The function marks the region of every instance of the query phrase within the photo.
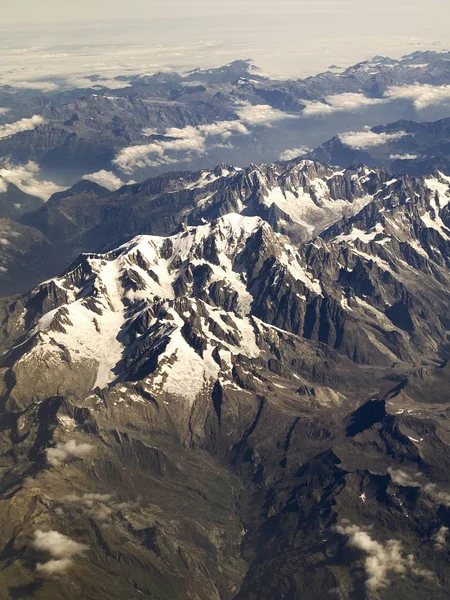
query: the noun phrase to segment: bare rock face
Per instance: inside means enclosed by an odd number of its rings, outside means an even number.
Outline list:
[[[446,599],[450,590],[447,547],[450,516],[448,400],[449,258],[449,182],[440,173],[425,180],[398,178],[362,167],[341,174],[316,163],[294,161],[283,166],[252,167],[243,173],[222,166],[212,174],[190,174],[181,185],[178,173],[131,188],[130,208],[137,197],[163,215],[170,187],[173,206],[191,206],[186,225],[171,235],[140,234],[111,251],[83,253],[68,269],[20,296],[1,303],[1,375],[0,594],[2,598],[210,600],[361,598]],[[173,222],[142,220],[143,227],[179,227]],[[112,208],[105,196],[102,211]]]

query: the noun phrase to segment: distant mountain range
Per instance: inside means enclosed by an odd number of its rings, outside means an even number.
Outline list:
[[[124,87],[111,91],[93,80],[91,88],[54,92],[22,91],[6,86],[0,87],[0,106],[6,110],[0,116],[0,158],[15,165],[34,161],[46,176],[60,185],[70,186],[83,176],[107,170],[127,182],[131,176],[140,180],[173,169],[197,169],[224,162],[244,166],[252,162],[273,162],[288,149],[315,148],[338,132],[361,131],[364,125],[395,122],[399,117],[420,121],[447,117],[450,100],[450,53],[416,52],[400,60],[378,57],[345,69],[336,69],[300,80],[278,81],[262,76],[250,61],[236,61],[219,69],[195,70],[184,74],[160,73],[123,79]]]
[[[354,132],[346,133],[334,137],[313,151],[310,156],[316,160],[345,168],[353,164],[363,163],[372,167],[387,165],[393,173],[406,173],[412,176],[420,177],[438,170],[450,175],[450,117],[436,122],[426,122],[400,121],[387,125],[377,126],[361,132]]]

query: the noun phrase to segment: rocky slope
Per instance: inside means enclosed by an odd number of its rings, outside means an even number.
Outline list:
[[[6,281],[0,272],[0,283],[5,293],[20,292],[65,268],[82,251],[96,252],[114,248],[140,234],[172,235],[182,224],[197,225],[233,211],[248,216],[259,216],[268,222],[276,232],[286,234],[296,243],[310,240],[344,217],[348,218],[357,213],[365,206],[386,196],[394,189],[387,185],[393,178],[385,169],[369,169],[361,165],[346,169],[331,168],[310,160],[297,159],[285,163],[256,165],[241,169],[222,164],[214,169],[195,172],[176,172],[167,174],[111,192],[92,182],[83,181],[67,191],[56,194],[40,208],[21,217],[21,223],[38,231],[55,249],[56,270],[54,263],[34,272],[27,285]],[[399,178],[403,196],[407,196],[412,184],[424,203],[430,191],[426,183],[442,176],[438,175],[413,183],[407,178]]]
[[[362,167],[341,173],[308,161],[238,170],[222,167],[212,173],[176,174],[119,191],[114,209],[109,196],[92,197],[94,216],[105,210],[112,224],[140,222],[141,234],[108,253],[84,253],[61,275],[1,304],[1,497],[0,557],[2,597],[65,600],[128,598],[249,600],[270,599],[448,598],[450,586],[447,539],[450,526],[448,371],[450,202],[449,181],[439,173],[424,180],[397,178]],[[82,230],[84,215],[74,210],[70,194],[64,198],[64,216]],[[84,232],[96,231],[101,244],[100,228],[89,221]]]

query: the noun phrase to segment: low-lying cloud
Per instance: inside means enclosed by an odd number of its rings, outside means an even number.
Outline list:
[[[6,192],[9,184],[13,184],[25,193],[39,198],[44,201],[48,200],[50,196],[57,192],[67,189],[50,181],[39,180],[38,176],[40,169],[38,165],[33,161],[29,161],[26,165],[13,165],[8,163],[0,168],[0,193]]]
[[[353,132],[349,132],[339,135],[339,138],[343,144],[355,149],[361,150],[378,146],[383,145],[402,138],[409,134],[403,131],[392,133],[376,133],[367,129],[367,131]]]
[[[269,105],[260,105],[262,104],[253,105],[249,103],[243,103],[236,108],[236,112],[242,122],[249,125],[270,127],[272,123],[288,119],[296,119],[300,117],[300,114],[288,113],[272,107]]]
[[[384,543],[379,542],[372,538],[367,529],[353,524],[344,519],[336,528],[339,533],[348,537],[348,545],[363,551],[366,555],[364,564],[367,575],[366,585],[370,590],[374,591],[388,586],[390,582],[389,577],[392,574],[407,574],[423,578],[424,577],[431,578],[433,575],[430,571],[418,568],[413,554],[406,554],[403,552],[402,545],[398,540],[390,539]]]
[[[188,161],[195,156],[199,156],[214,148],[232,148],[229,140],[233,135],[250,135],[249,126],[258,126],[271,127],[273,123],[287,119],[298,118],[300,115],[283,112],[268,105],[252,105],[248,103],[240,103],[235,109],[239,119],[179,128],[174,127],[166,129],[161,138],[153,139],[147,144],[142,144],[128,147],[121,150],[112,163],[124,172],[130,173],[139,168],[152,167]],[[143,129],[143,134],[150,137],[155,135],[155,129]]]
[[[75,439],[64,443],[59,442],[55,447],[46,449],[46,454],[48,463],[53,466],[57,466],[74,458],[83,459],[89,456],[93,452],[94,448],[92,445],[85,443],[78,444]]]
[[[416,109],[421,110],[433,105],[450,102],[450,85],[435,86],[430,84],[412,84],[414,85],[398,86],[394,86],[388,89],[385,93],[385,97],[391,100],[403,99],[412,101]]]
[[[34,532],[33,547],[38,550],[49,553],[52,559],[44,563],[37,563],[36,570],[45,575],[52,575],[64,572],[72,563],[71,559],[75,556],[83,554],[88,548],[87,546],[69,538],[69,537],[54,530],[47,531],[38,530]]]
[[[35,115],[30,118],[24,118],[12,123],[0,125],[0,139],[9,137],[21,132],[25,131],[32,130],[46,122],[44,118],[39,115]]]
[[[414,160],[420,157],[418,156],[420,155],[411,154],[407,153],[405,154],[391,154],[390,157],[391,160]]]
[[[302,113],[305,116],[324,116],[333,114],[337,112],[351,112],[359,110],[366,107],[384,103],[387,101],[382,98],[368,98],[364,94],[348,92],[340,94],[327,96],[325,99],[326,102],[302,101],[305,107]]]
[[[120,151],[113,162],[117,167],[126,173],[130,173],[139,168],[154,167],[190,160],[194,156],[199,156],[207,152],[207,142],[209,142],[209,149],[223,145],[223,141],[228,139],[233,135],[247,135],[251,132],[238,120],[231,120],[195,126],[188,126],[184,128],[170,128],[165,131],[163,138],[153,139],[147,144],[136,145],[125,148]],[[143,133],[150,136],[154,134],[154,130],[144,130]]]
[[[311,151],[312,150],[306,147],[302,146],[300,147],[291,149],[287,149],[280,154],[279,159],[282,161],[288,161],[293,159],[299,157],[306,155],[307,153]]]
[[[104,170],[99,171],[94,173],[88,174],[83,175],[82,179],[91,181],[100,185],[111,191],[114,191],[126,184],[126,183],[116,176],[113,172]],[[129,183],[135,183],[134,182],[127,182]]]

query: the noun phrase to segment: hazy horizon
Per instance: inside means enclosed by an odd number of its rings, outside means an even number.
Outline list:
[[[0,50],[3,59],[0,71],[0,83],[14,82],[20,70],[20,79],[35,79],[53,74],[106,72],[111,76],[124,73],[195,67],[213,67],[241,58],[250,58],[265,72],[275,77],[303,77],[325,70],[332,62],[344,67],[382,53],[396,58],[416,50],[434,49],[443,51],[449,44],[448,25],[450,14],[450,4],[441,0],[412,4],[405,2],[389,3],[383,0],[375,5],[367,0],[309,2],[257,2],[253,0],[220,2],[212,4],[204,2],[152,1],[148,3],[138,0],[129,2],[97,0],[93,2],[82,0],[70,9],[54,0],[39,0],[32,3],[18,1],[5,7],[2,17]],[[366,29],[370,22],[370,35]]]

